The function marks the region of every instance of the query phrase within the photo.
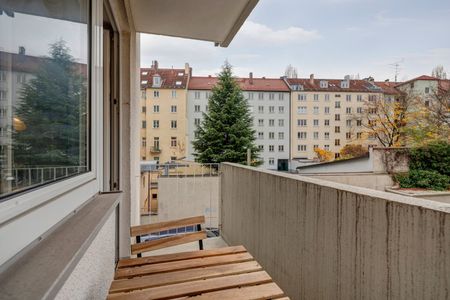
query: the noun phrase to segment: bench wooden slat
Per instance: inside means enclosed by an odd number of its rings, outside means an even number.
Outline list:
[[[264,283],[271,282],[270,276],[264,271],[250,273],[200,280],[181,283],[135,291],[128,293],[123,293],[109,294],[108,299],[132,299],[136,300],[143,299],[161,299],[195,295],[208,292],[237,287],[260,284]]]
[[[278,298],[283,296],[284,294],[282,290],[275,283],[271,282],[271,283],[262,284],[254,286],[249,286],[245,287],[228,289],[212,292],[202,294],[198,296],[192,297],[179,298],[179,300],[183,299],[190,300],[188,299],[197,300],[214,300],[218,299],[225,300],[233,300],[237,299],[254,300],[277,299],[281,300],[282,299],[289,299],[288,297]]]
[[[235,246],[231,247],[226,247],[215,249],[199,251],[193,251],[176,253],[144,257],[140,258],[131,258],[123,259],[119,260],[117,267],[119,268],[139,266],[142,265],[158,263],[174,261],[204,257],[212,256],[216,256],[230,254],[246,252],[245,247],[241,246]]]
[[[150,251],[182,244],[197,241],[207,238],[206,231],[202,231],[189,233],[176,235],[155,240],[140,243],[131,245],[131,253],[134,254]]]
[[[213,266],[202,268],[190,269],[166,273],[161,273],[139,277],[135,277],[131,279],[121,279],[113,281],[110,288],[110,293],[125,292],[141,289],[178,283],[216,277],[261,271],[262,267],[255,261],[250,261],[241,263],[223,265]]]
[[[168,262],[156,264],[146,265],[138,267],[126,268],[117,269],[115,275],[115,279],[126,278],[130,278],[135,276],[139,276],[167,272],[172,272],[177,270],[181,270],[193,268],[197,268],[209,266],[226,264],[242,262],[254,260],[252,256],[247,252],[243,253],[225,255],[191,259],[187,260]]]
[[[131,227],[130,230],[131,237],[134,237],[156,232],[177,228],[196,225],[205,223],[205,216],[195,216],[197,217],[192,217],[181,219],[161,222],[150,224],[134,226]]]

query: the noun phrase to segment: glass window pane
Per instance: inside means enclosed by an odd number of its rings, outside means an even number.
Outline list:
[[[88,77],[89,47],[88,39],[89,0],[41,1],[24,1],[1,1],[0,14],[0,109],[6,113],[0,115],[0,199],[13,193],[89,171],[88,135],[89,95]]]

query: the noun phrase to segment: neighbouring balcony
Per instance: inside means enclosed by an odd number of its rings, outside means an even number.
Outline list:
[[[158,147],[153,146],[151,147],[150,148],[150,153],[160,153],[161,151],[162,150]]]

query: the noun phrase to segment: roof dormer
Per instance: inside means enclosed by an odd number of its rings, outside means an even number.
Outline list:
[[[153,82],[152,86],[155,87],[161,87],[161,76],[157,74],[153,76]]]

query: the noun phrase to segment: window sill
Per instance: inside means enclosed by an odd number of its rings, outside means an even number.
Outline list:
[[[90,245],[121,199],[122,192],[101,194],[96,196],[73,215],[55,229],[45,238],[15,261],[10,267],[0,274],[0,288],[3,292],[2,296],[11,299],[45,299],[54,297],[71,273]]]

